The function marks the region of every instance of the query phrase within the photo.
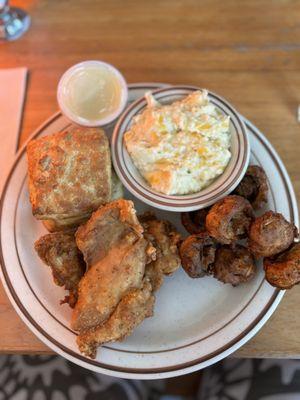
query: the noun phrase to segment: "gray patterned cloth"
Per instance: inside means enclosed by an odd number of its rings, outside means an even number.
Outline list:
[[[205,370],[204,369],[202,383],[199,389],[197,400],[300,400],[300,360],[256,359],[226,359],[212,367]]]
[[[164,391],[164,385],[163,381],[153,381],[145,382],[134,380],[128,380],[115,378],[91,372],[65,360],[58,356],[38,356],[2,355],[0,358],[0,400],[68,400],[156,400],[161,399]]]
[[[169,395],[165,390],[165,380],[147,381],[128,380],[109,377],[88,371],[69,362],[58,356],[35,356],[1,355],[0,360],[0,400],[99,400],[189,400],[182,397]],[[260,360],[251,360],[227,359],[199,373],[199,389],[193,400],[300,400],[300,360],[276,360],[272,359]]]

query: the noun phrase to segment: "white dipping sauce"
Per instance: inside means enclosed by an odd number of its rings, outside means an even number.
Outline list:
[[[108,64],[96,61],[88,61],[76,65],[69,69],[61,78],[58,88],[58,102],[63,113],[69,118],[75,122],[84,125],[91,126],[102,125],[112,121],[120,114],[126,103],[127,99],[127,86],[125,81],[121,74],[115,68]]]

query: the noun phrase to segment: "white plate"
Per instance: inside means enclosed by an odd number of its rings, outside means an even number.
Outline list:
[[[163,286],[157,295],[154,317],[146,319],[125,342],[105,345],[98,353],[96,360],[91,360],[82,356],[78,351],[75,341],[76,335],[69,327],[71,311],[66,305],[60,306],[59,301],[64,295],[64,290],[53,285],[50,270],[40,262],[33,249],[33,242],[45,232],[41,223],[32,217],[28,196],[26,177],[27,166],[24,146],[19,152],[5,186],[1,204],[0,246],[2,270],[2,280],[7,293],[18,314],[34,333],[50,348],[61,355],[81,366],[98,372],[125,378],[149,379],[175,376],[201,369],[218,361],[235,351],[255,334],[273,313],[284,293],[271,287],[263,278],[262,268],[251,283],[235,288],[222,284],[212,278],[190,279],[182,270],[178,270],[172,277],[166,278]],[[249,133],[252,152],[251,162],[261,165],[266,171],[270,187],[269,202],[268,207],[282,213],[290,221],[298,225],[298,212],[294,193],[287,172],[272,146],[258,130],[249,122],[245,120]],[[70,123],[58,112],[34,133],[33,138],[61,130]],[[157,84],[130,85],[129,97],[132,101],[143,95],[145,91],[156,88]],[[158,215],[171,220],[179,226],[179,214],[157,210]],[[134,198],[136,206],[139,211],[150,208]]]

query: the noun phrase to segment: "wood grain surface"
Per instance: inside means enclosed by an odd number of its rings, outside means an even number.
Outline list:
[[[281,156],[292,179],[298,199],[300,195],[300,126],[296,118],[297,107],[300,102],[300,1],[290,0],[225,1],[173,0],[131,1],[63,0],[51,1],[25,0],[11,2],[28,10],[32,18],[32,24],[28,33],[18,41],[0,44],[0,67],[27,66],[30,71],[21,142],[40,124],[57,110],[56,87],[61,74],[72,64],[88,59],[100,59],[111,63],[122,70],[128,82],[150,81],[189,84],[205,87],[222,95],[235,105],[238,110],[262,130]],[[261,331],[235,355],[244,357],[300,357],[300,314],[297,307],[300,302],[300,285],[287,293],[277,310]],[[48,349],[25,326],[14,311],[1,286],[0,291],[0,353],[49,353]]]

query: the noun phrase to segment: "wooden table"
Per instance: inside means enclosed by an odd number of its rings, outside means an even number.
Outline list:
[[[282,157],[293,182],[298,198],[300,194],[300,125],[296,119],[296,111],[300,98],[300,1],[285,0],[229,1],[180,0],[120,1],[72,0],[48,1],[27,0],[11,2],[28,10],[32,18],[32,26],[24,37],[15,42],[0,44],[0,67],[28,66],[30,74],[21,141],[25,139],[36,127],[57,110],[56,97],[56,88],[60,75],[71,65],[85,59],[98,59],[108,61],[122,70],[128,82],[150,81],[191,84],[206,87],[222,95],[229,100],[248,118],[263,131]],[[300,357],[300,315],[299,311],[300,285],[287,293],[273,316],[261,331],[235,355],[244,357]],[[0,291],[0,353],[48,353],[49,349],[36,338],[21,321],[13,309],[1,286]]]

